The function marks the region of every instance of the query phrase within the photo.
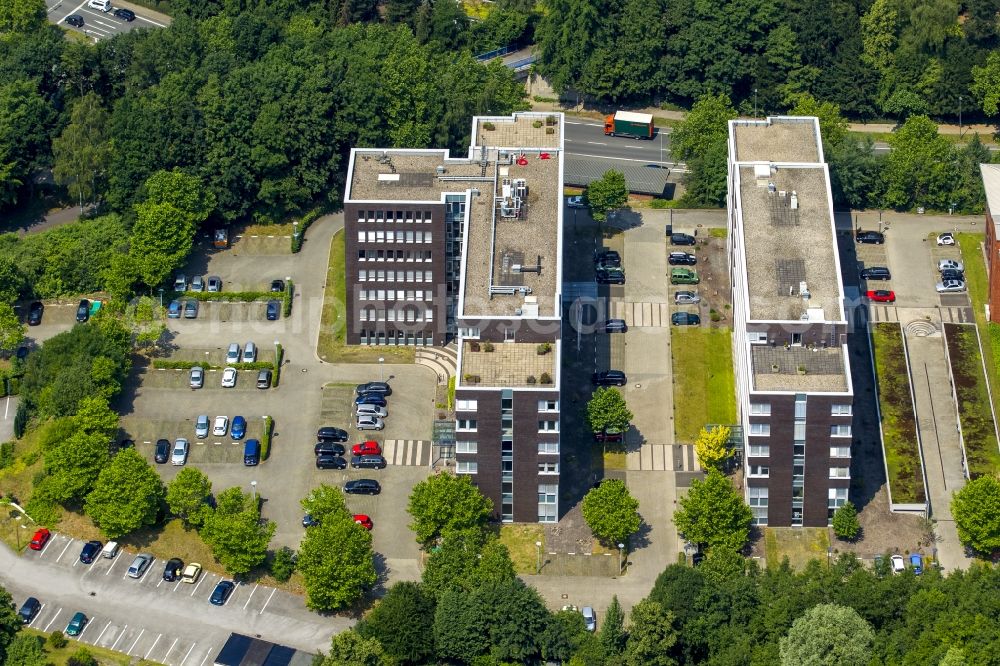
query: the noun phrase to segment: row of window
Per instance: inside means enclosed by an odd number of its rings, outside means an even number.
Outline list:
[[[478,411],[478,400],[472,399],[457,399],[455,407],[456,411]],[[538,400],[537,405],[539,412],[559,412],[559,400]]]
[[[433,292],[430,290],[358,290],[358,301],[433,301]]]
[[[358,276],[358,282],[433,282],[433,271],[417,271],[409,270],[405,271],[401,270],[397,271],[373,270],[360,270]]]
[[[557,510],[558,484],[539,484],[538,489],[538,518],[539,522],[557,522]]]
[[[770,453],[770,445],[766,444],[748,444],[748,457],[769,457]],[[829,450],[831,458],[851,458],[851,450],[850,446],[831,446]]]
[[[433,309],[426,309],[422,311],[413,306],[406,306],[396,309],[378,309],[369,306],[361,309],[359,313],[359,320],[363,322],[383,321],[396,322],[429,322],[433,321]]]
[[[752,510],[754,518],[754,524],[759,525],[767,525],[768,497],[768,488],[764,487],[754,487],[752,486],[748,488],[748,503]],[[848,501],[849,488],[830,488],[828,491],[828,509],[832,511],[842,506]]]
[[[432,261],[432,250],[419,250],[415,251],[411,250],[375,249],[362,249],[358,251],[358,261],[363,262],[373,261],[380,262],[386,261],[413,262],[428,262]]]
[[[358,223],[376,223],[391,222],[418,223],[429,223],[433,220],[431,211],[374,210],[359,210],[357,219]]]
[[[478,454],[478,442],[465,440],[460,440],[455,442],[455,454]],[[553,455],[559,454],[559,441],[552,442],[537,442],[537,450],[538,454]]]
[[[771,415],[771,403],[750,403],[750,415],[768,416]],[[833,404],[831,407],[831,416],[852,416],[852,404]]]
[[[476,432],[478,428],[478,423],[477,419],[456,419],[456,431],[467,432]],[[538,432],[543,433],[559,433],[559,420],[538,420]]]
[[[763,465],[748,465],[747,470],[747,478],[769,478],[769,466]],[[837,466],[829,468],[829,474],[828,478],[833,479],[850,479],[850,467],[845,467]]]
[[[434,344],[433,333],[420,331],[387,330],[377,330],[361,329],[360,334],[360,344],[379,346],[383,345],[392,346],[414,345],[419,346],[430,346]]]
[[[770,436],[771,432],[771,423],[750,423],[748,434],[751,436],[758,436],[763,437]],[[830,437],[852,437],[852,425],[833,425],[830,429]],[[805,423],[795,423],[793,427],[794,431],[793,436],[795,440],[805,440]]]
[[[455,471],[459,474],[478,474],[478,462],[474,461],[456,461],[456,466]],[[555,462],[538,463],[538,474],[543,475],[559,475],[559,463]]]
[[[428,231],[379,231],[358,231],[358,243],[368,242],[387,243],[432,243],[432,232]]]

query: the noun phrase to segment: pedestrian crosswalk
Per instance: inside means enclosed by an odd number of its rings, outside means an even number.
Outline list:
[[[387,461],[391,465],[429,466],[432,446],[432,442],[425,440],[403,440],[389,439],[382,442],[383,455]]]
[[[694,451],[694,446],[688,445],[642,444],[639,449],[628,452],[626,456],[626,466],[628,470],[635,471],[639,470],[656,471],[699,471],[701,468]]]
[[[610,317],[624,319],[627,325],[631,327],[670,327],[670,309],[668,303],[632,302],[627,302],[615,300],[610,303]]]

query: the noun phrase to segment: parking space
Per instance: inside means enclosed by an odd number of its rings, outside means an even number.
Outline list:
[[[217,322],[259,322],[265,327],[270,326],[271,331],[278,320],[269,322],[266,318],[267,301],[240,302],[220,301],[200,301],[196,319]],[[171,320],[178,326],[183,326],[191,320],[184,317]],[[282,294],[275,294],[275,300],[280,302]],[[178,299],[183,305],[186,300],[182,295]]]
[[[140,28],[163,28],[169,23],[169,19],[144,8],[127,3],[115,2],[113,8],[126,7],[134,12],[136,18],[130,22],[113,15],[113,10],[106,12],[90,8],[87,1],[67,2],[63,0],[46,0],[46,8],[49,21],[62,27],[82,33],[96,41],[109,38],[117,34]],[[66,18],[71,15],[77,15],[83,18],[84,24],[78,27],[67,25]]]

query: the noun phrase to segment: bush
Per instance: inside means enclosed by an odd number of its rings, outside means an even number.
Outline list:
[[[543,372],[540,376],[540,383],[544,385],[548,385],[553,383],[552,377],[547,373]]]
[[[6,442],[0,445],[0,469],[4,469],[11,466],[14,461],[14,442]]]
[[[28,414],[29,414],[27,402],[23,400],[19,402],[13,425],[13,433],[16,438],[20,439],[24,435],[28,421]]]
[[[289,580],[295,569],[295,554],[293,550],[286,546],[276,552],[270,564],[270,570],[273,577],[280,582],[285,582]]]
[[[549,128],[546,128],[546,134],[555,134],[555,128],[551,127],[547,127]]]
[[[188,370],[194,367],[198,366],[207,370],[218,367],[204,361],[192,361],[170,360],[154,359],[152,364],[154,369],[169,370]]]
[[[98,666],[98,662],[92,654],[86,648],[81,648],[67,659],[66,666]]]
[[[49,644],[56,649],[60,649],[64,647],[68,644],[68,640],[61,630],[56,630],[51,633],[48,639]]]
[[[60,519],[60,512],[58,506],[51,500],[36,492],[23,508],[29,517],[36,523],[40,525],[52,526],[58,523]]]
[[[279,343],[275,345],[275,358],[272,381],[272,387],[276,387],[279,385],[281,372],[281,368],[283,360],[283,346]]]
[[[283,297],[282,306],[283,317],[287,318],[291,315],[294,290],[294,284],[292,280],[287,280]]]
[[[848,501],[835,511],[832,521],[832,526],[835,534],[839,539],[850,541],[855,539],[860,531],[860,525],[857,516],[857,512],[852,502]]]
[[[305,232],[313,222],[321,216],[322,212],[322,208],[316,208],[303,215],[299,222],[297,229],[293,234],[291,240],[291,249],[292,253],[298,253],[301,249],[302,243],[304,242]]]
[[[535,128],[540,128],[544,125],[542,121],[536,121],[538,120],[534,121],[533,120],[532,126]]]
[[[488,131],[492,131],[495,130],[495,126],[493,123],[489,122],[485,122],[482,126],[484,130]]]
[[[536,377],[533,375],[529,375],[526,379],[526,383],[530,385],[533,385],[537,383]]]
[[[491,342],[487,341],[482,344],[482,350],[485,352],[493,352],[495,348],[494,344]]]
[[[479,342],[475,341],[473,341],[469,343],[470,347],[470,351],[474,352],[478,352],[481,350],[481,346]]]
[[[544,355],[550,352],[552,347],[551,343],[545,342],[538,345],[537,350],[537,355]]]
[[[479,375],[467,374],[464,377],[464,382],[466,383],[475,384],[480,383],[481,379]]]
[[[269,416],[264,416],[264,430],[261,441],[261,460],[264,461],[268,460],[270,450],[273,427],[273,418]]]
[[[185,292],[182,294],[176,294],[174,298],[183,299],[192,299],[204,302],[210,301],[225,302],[253,302],[270,300],[272,295],[270,292],[254,291],[247,291],[245,292]]]

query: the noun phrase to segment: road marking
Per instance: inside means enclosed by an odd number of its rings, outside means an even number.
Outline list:
[[[260,584],[255,584],[255,586],[247,600],[244,605],[244,609],[246,609],[251,600],[259,585]]]
[[[586,141],[586,143],[594,145],[600,145],[604,146],[609,145],[605,142]]]
[[[568,121],[564,121],[564,124],[571,125],[589,126],[594,127],[603,127],[603,124],[591,123],[580,122]]]
[[[110,574],[114,567],[121,558],[120,556],[114,558],[112,563],[108,570],[105,574],[106,576]]]
[[[29,627],[34,621],[34,620],[38,618],[44,610],[45,606],[44,602],[39,608],[39,610],[28,624]]]
[[[52,624],[59,615],[61,612],[62,608],[59,608],[56,613],[46,626],[44,630],[45,631],[47,632]]]
[[[5,407],[4,420],[8,419],[8,415],[10,400],[10,396],[8,396],[6,400]]]
[[[73,14],[80,10],[85,5],[87,0],[84,0],[84,2],[81,2],[75,9],[71,10],[68,14],[58,21],[57,21],[56,25],[63,23],[68,16]]]
[[[127,653],[131,654],[131,652],[135,647],[144,632],[144,628],[142,629],[141,629],[140,633],[127,651]]]
[[[208,576],[207,572],[202,572],[202,574],[199,578],[190,596],[194,596],[201,584]]]
[[[609,159],[625,161],[640,162],[657,166],[676,167],[678,168],[671,170],[680,170],[687,167],[685,163],[665,162],[655,160],[630,158],[609,156],[585,154],[579,153],[567,153],[567,155],[590,158],[605,159]]]
[[[175,638],[174,642],[172,643],[170,647],[164,655],[164,657],[163,661],[165,662],[166,656],[169,655],[172,650],[176,644],[178,642],[179,638]]]
[[[63,550],[57,558],[56,563],[60,562],[61,558],[65,553],[66,551],[73,542],[75,540],[71,539],[70,539],[68,543],[66,545]]]
[[[273,588],[271,594],[259,612],[259,614],[262,614],[269,603],[271,599],[274,595],[276,591],[276,588]]]
[[[128,625],[126,624],[121,631],[118,637],[115,641],[111,648],[112,650],[116,650],[117,646],[120,641],[124,636],[127,629]]]
[[[180,663],[180,666],[183,666],[193,649],[197,644],[198,643],[194,643],[189,649],[184,658]]]
[[[162,633],[157,636],[157,637],[143,658],[148,659],[151,653],[162,636]]]
[[[49,539],[46,543],[41,550],[38,555],[39,559],[42,558],[49,547],[53,542],[53,540],[50,535]]]
[[[109,621],[96,640],[94,644],[96,645],[103,637],[104,634],[110,626],[111,622]]]
[[[147,22],[162,28],[168,27],[164,24],[160,23],[139,15],[140,14],[136,14],[136,18]]]
[[[181,584],[182,584],[182,580],[179,578],[172,591],[176,591]]]
[[[164,581],[165,580],[161,577],[159,581],[156,586],[158,588]]]
[[[202,660],[199,664],[199,666],[203,666],[208,657],[213,651],[211,648],[209,648]]]
[[[83,635],[86,631],[97,618],[90,618],[86,623],[83,629],[80,633],[77,639],[81,641],[83,640]]]

